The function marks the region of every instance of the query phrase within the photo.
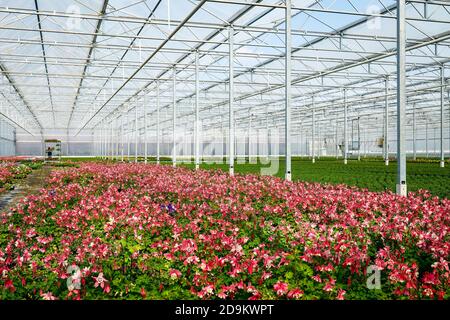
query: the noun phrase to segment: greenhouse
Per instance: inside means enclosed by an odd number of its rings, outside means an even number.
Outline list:
[[[191,299],[309,300],[450,299],[450,206],[450,2],[438,0],[84,0],[2,0],[0,10],[0,300],[135,299],[166,300]]]

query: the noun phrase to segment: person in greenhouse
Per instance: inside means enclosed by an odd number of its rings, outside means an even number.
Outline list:
[[[50,160],[52,157],[52,151],[53,151],[51,147],[48,147],[47,150],[47,155]]]

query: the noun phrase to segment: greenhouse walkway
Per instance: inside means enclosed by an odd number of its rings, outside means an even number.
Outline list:
[[[41,188],[43,188],[47,177],[48,177],[52,169],[52,166],[43,166],[42,168],[32,171],[26,178],[22,180],[17,182],[14,189],[4,193],[0,195],[0,211],[3,211],[11,207],[15,204],[21,199],[29,195],[37,193]]]

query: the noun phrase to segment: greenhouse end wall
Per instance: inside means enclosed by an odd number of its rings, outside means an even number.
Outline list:
[[[44,139],[56,139],[62,141],[61,146],[62,156],[92,156],[94,151],[93,147],[94,145],[92,135],[80,135],[75,137],[71,136],[68,140],[67,132],[62,130],[47,130],[43,132]],[[31,135],[23,131],[18,131],[17,136],[16,143],[17,155],[22,156],[43,156],[43,140],[40,134]]]
[[[104,152],[105,144],[92,135],[81,135],[67,139],[67,133],[49,132],[44,134],[45,139],[57,139],[62,141],[62,155],[76,157],[99,156]],[[249,146],[248,136],[241,134],[236,137],[235,151],[237,156],[263,156],[268,155],[275,156],[285,154],[285,144],[281,135],[270,139],[269,146],[266,137],[254,135]],[[17,155],[24,156],[41,156],[43,153],[41,136],[32,136],[20,131],[17,135],[16,147],[11,139],[12,134],[7,135],[8,143],[2,147],[10,149],[1,154],[12,155],[17,149]],[[417,156],[426,157],[439,157],[439,135],[434,132],[426,137],[424,131],[417,131],[416,146]],[[200,144],[200,153],[202,157],[228,155],[227,138],[205,134]],[[112,155],[121,156],[123,142],[123,155],[135,156],[135,136],[121,138],[116,136],[113,142],[106,145],[108,156]],[[311,135],[307,132],[302,135],[294,135],[292,141],[292,155],[297,156],[310,156],[312,152],[312,142]],[[314,145],[315,156],[336,156],[336,140],[332,137],[316,137]],[[377,145],[376,134],[361,140],[361,148],[359,154],[363,156],[382,156],[382,149]],[[194,135],[184,135],[183,138],[177,139],[177,156],[194,156]],[[172,136],[166,135],[161,137],[160,144],[160,156],[172,156]],[[155,156],[157,151],[157,143],[155,135],[147,137],[147,156]],[[389,140],[389,151],[392,158],[396,156],[396,139],[392,133]],[[138,155],[143,156],[145,151],[144,137],[142,135],[137,138]],[[410,135],[406,140],[406,151],[409,157],[413,155],[413,141]],[[450,155],[450,137],[444,136],[444,143],[445,153]],[[357,156],[359,152],[349,150],[350,156]],[[342,139],[338,139],[338,144],[343,144]],[[341,149],[337,153],[342,156]]]

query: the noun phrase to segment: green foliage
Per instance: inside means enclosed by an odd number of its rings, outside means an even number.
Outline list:
[[[60,162],[52,164],[53,167],[78,167],[80,166],[76,163],[69,161],[63,161],[65,162]]]
[[[313,164],[310,159],[300,158],[293,158],[292,165],[292,179],[304,181],[337,184],[344,184],[367,189],[371,191],[381,191],[390,190],[395,192],[397,166],[395,161],[391,161],[389,166],[386,166],[382,160],[375,158],[361,159],[361,161],[353,160],[349,160],[347,165],[344,165],[342,160],[337,160],[334,158],[324,158],[316,159],[316,163]],[[418,159],[417,161],[408,161],[407,166],[407,177],[408,191],[414,192],[422,189],[430,191],[434,195],[441,197],[450,198],[450,190],[448,186],[450,183],[450,164],[443,168],[439,168],[439,162],[431,160]],[[253,164],[241,164],[237,163],[235,166],[235,172],[244,174],[249,173],[260,174],[261,168],[270,166],[271,165]],[[227,171],[229,166],[224,162],[223,164],[202,164],[200,168],[207,169],[219,169]],[[283,178],[285,169],[284,159],[279,158],[279,167],[276,176]],[[183,165],[192,168],[192,163]]]
[[[23,163],[21,164],[28,166],[30,169],[35,170],[40,169],[42,168],[44,163],[41,161],[29,161],[25,160],[20,162]]]

